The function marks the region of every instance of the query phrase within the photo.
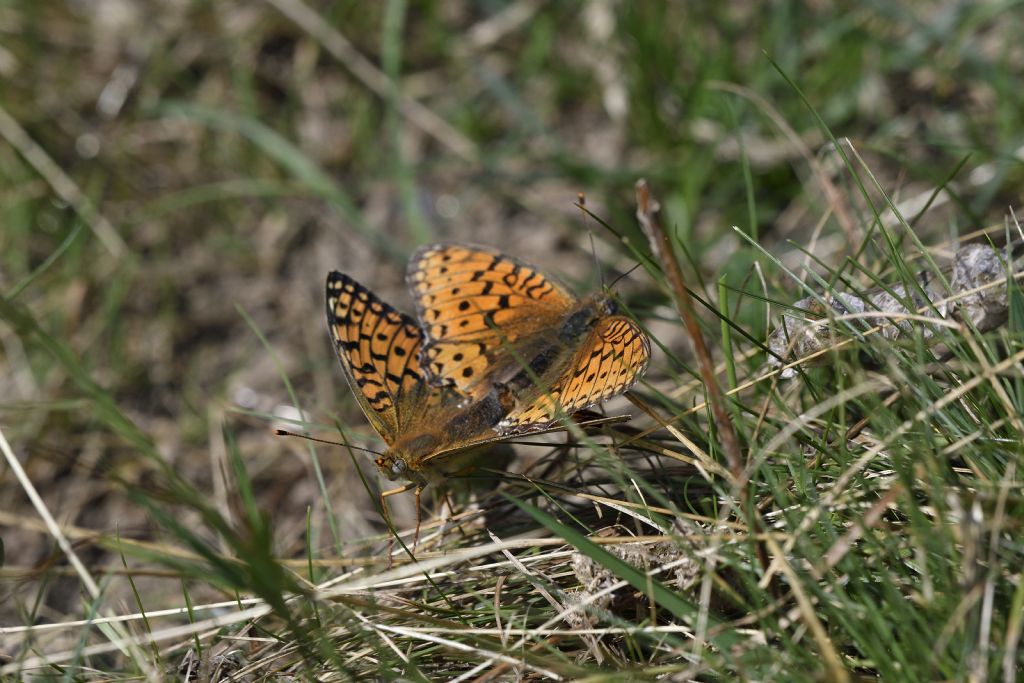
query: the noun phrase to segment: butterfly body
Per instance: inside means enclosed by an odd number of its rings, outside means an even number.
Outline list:
[[[646,369],[650,351],[648,338],[631,319],[617,314],[614,302],[604,291],[579,300],[568,290],[533,267],[487,247],[455,243],[445,243],[421,248],[410,261],[407,277],[425,339],[420,351],[421,366],[436,386],[453,387],[466,396],[465,401],[478,401],[492,392],[511,398],[513,403],[496,427],[499,434],[506,435],[535,431],[556,424],[560,416],[589,407],[628,389]]]

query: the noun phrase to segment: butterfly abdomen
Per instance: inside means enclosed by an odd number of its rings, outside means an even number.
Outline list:
[[[576,311],[566,318],[559,331],[559,338],[566,343],[570,343],[578,339],[589,331],[597,319],[594,311],[587,307]]]
[[[445,436],[455,442],[460,442],[464,440],[466,435],[479,433],[493,428],[505,416],[512,405],[508,394],[499,388],[495,388],[481,399],[471,403],[452,416],[446,425],[450,432]]]
[[[530,356],[524,367],[521,363],[514,366],[514,374],[500,382],[501,389],[516,395],[526,389],[536,387],[539,382],[543,385],[544,377],[548,372],[558,361],[563,354],[564,344],[552,342],[545,345]]]

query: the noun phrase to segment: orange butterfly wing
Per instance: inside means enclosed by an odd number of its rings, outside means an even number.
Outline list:
[[[468,396],[480,398],[492,389],[492,383],[487,380],[500,368],[513,368],[528,360],[539,336],[554,327],[576,303],[576,299],[561,286],[528,265],[489,248],[453,243],[444,243],[420,248],[409,263],[407,282],[414,296],[417,314],[426,339],[421,352],[421,362],[430,380],[438,385],[453,385]]]
[[[421,331],[414,320],[394,309],[356,281],[339,272],[331,272],[327,279],[327,317],[329,330],[345,375],[367,419],[388,445],[392,445],[433,404],[439,403],[440,394],[428,384],[419,364],[419,355],[423,340]]]
[[[650,342],[645,333],[630,318],[614,315],[600,319],[588,335],[559,379],[550,386],[537,388],[538,394],[533,400],[523,401],[498,423],[497,430],[503,436],[525,433],[547,428],[557,422],[560,414],[570,415],[577,411],[604,401],[629,389],[645,371],[650,357]]]

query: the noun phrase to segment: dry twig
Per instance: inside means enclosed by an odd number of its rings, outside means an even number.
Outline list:
[[[636,184],[637,218],[649,241],[654,254],[659,260],[672,289],[676,306],[693,345],[701,376],[707,391],[713,417],[732,476],[737,481],[743,472],[743,461],[737,436],[722,397],[722,393],[715,376],[715,366],[699,325],[682,272],[668,236],[656,216],[661,207],[650,191],[645,180],[639,179]]]

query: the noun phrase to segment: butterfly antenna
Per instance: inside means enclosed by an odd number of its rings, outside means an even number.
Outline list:
[[[581,224],[587,231],[591,246],[592,253],[595,261],[595,266],[601,280],[603,288],[603,274],[596,254],[596,250],[593,237],[593,233],[587,227],[587,217],[589,212],[586,207],[586,200],[585,193],[579,192],[577,195],[577,202],[576,206],[581,210]]]
[[[599,280],[601,284],[601,290],[604,291],[605,287],[602,266],[596,252],[596,246],[594,240],[593,233],[588,231],[588,235],[590,240],[592,253],[595,264],[595,268],[599,276]]]
[[[286,436],[297,437],[324,444],[340,446],[362,451],[379,456],[384,454],[377,451],[352,445],[346,443],[317,438],[307,435],[296,433],[281,429],[276,429],[274,433],[278,436]]]
[[[615,278],[609,286],[608,288],[610,289],[614,288],[615,284],[630,274],[642,265],[641,263],[638,263],[624,273]]]

